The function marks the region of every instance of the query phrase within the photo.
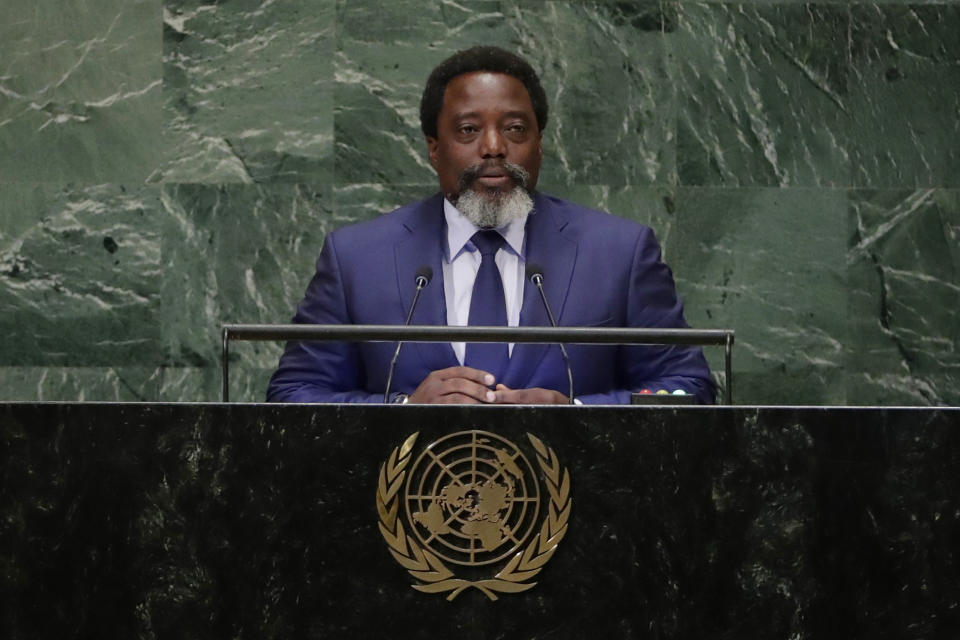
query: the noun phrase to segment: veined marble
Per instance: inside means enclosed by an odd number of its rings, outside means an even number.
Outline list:
[[[329,182],[333,140],[332,123],[333,99],[331,70],[334,39],[333,0],[306,3],[242,2],[218,3],[167,1],[163,6],[164,132],[168,150],[166,161],[150,177],[150,181],[219,183],[284,182]]]
[[[162,144],[161,125],[160,6],[158,0],[105,0],[96,3],[60,2],[56,0],[5,0],[0,8],[0,182],[142,182],[155,167],[156,156]]]
[[[733,327],[736,331],[733,361],[735,402],[781,404],[844,404],[847,399],[844,386],[845,346],[848,342],[844,253],[845,237],[846,193],[842,190],[764,188],[760,189],[680,188],[677,197],[678,230],[671,259],[681,293],[686,291],[686,318],[695,327]],[[723,371],[723,351],[706,351],[713,371]]]
[[[0,331],[4,347],[0,353],[1,366],[105,367],[142,366],[161,363],[160,340],[161,330],[157,320],[163,276],[160,263],[160,189],[148,186],[98,185],[74,188],[43,184],[13,183],[0,188],[0,209],[9,222],[0,238]]]
[[[651,225],[658,235],[692,326],[736,329],[734,398],[743,403],[959,404],[960,278],[960,5],[953,2],[845,2],[639,0],[311,1],[108,0],[96,3],[10,0],[0,6],[0,306],[0,399],[213,400],[220,395],[220,325],[225,322],[287,322],[310,279],[324,236],[332,228],[381,214],[437,190],[419,125],[418,106],[426,76],[449,52],[475,44],[497,44],[521,53],[541,73],[551,104],[540,189]],[[232,357],[233,398],[258,401],[282,344],[237,344]],[[722,372],[722,352],[707,350],[714,371]]]
[[[865,403],[916,404],[960,404],[960,193],[927,189],[918,191],[858,191],[851,193],[847,262],[850,279],[851,339],[848,365],[851,399]]]

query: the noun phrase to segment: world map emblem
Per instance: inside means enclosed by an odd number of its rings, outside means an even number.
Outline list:
[[[518,445],[496,434],[476,429],[449,434],[429,444],[418,455],[414,449],[419,433],[414,433],[395,449],[381,467],[377,491],[378,525],[394,558],[418,581],[412,588],[428,593],[446,593],[450,601],[468,588],[476,588],[495,601],[498,593],[518,593],[536,585],[532,580],[552,556],[566,532],[572,503],[569,472],[562,468],[553,451],[532,434],[526,434],[533,451],[532,461]]]

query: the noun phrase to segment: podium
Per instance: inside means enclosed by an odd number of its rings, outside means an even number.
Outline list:
[[[330,638],[725,638],[946,637],[960,627],[960,409],[716,407],[453,407],[229,404],[66,404],[0,404],[3,637],[12,638]],[[456,433],[477,431],[514,443],[538,469],[532,434],[569,476],[569,511],[561,542],[522,592],[496,591],[496,601],[477,587],[428,594],[396,557],[381,530],[384,518],[377,502],[381,470],[415,433],[408,471],[426,447]],[[541,490],[540,519],[533,524],[534,538],[560,484]],[[488,569],[443,563],[459,576],[478,581]],[[448,490],[441,506],[450,514],[468,498]],[[408,519],[403,521],[412,541],[430,538]]]

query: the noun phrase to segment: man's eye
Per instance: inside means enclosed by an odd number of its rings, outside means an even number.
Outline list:
[[[522,132],[526,131],[526,126],[522,124],[513,124],[508,127],[508,131],[517,132],[523,133]]]
[[[476,133],[477,129],[474,125],[464,125],[459,128],[460,133],[467,134],[471,134]]]

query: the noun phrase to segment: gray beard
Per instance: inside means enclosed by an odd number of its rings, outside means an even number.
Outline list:
[[[529,180],[529,174],[522,166],[507,162],[502,162],[502,168],[512,177],[516,186],[509,190],[482,194],[473,189],[474,182],[483,173],[484,165],[497,164],[488,162],[476,164],[466,168],[459,175],[460,195],[454,203],[461,214],[479,228],[500,228],[512,221],[523,217],[533,209],[533,201],[526,187]]]
[[[457,210],[476,226],[482,228],[501,228],[513,220],[521,218],[526,215],[533,209],[534,203],[529,193],[523,187],[516,186],[510,190],[500,193],[482,195],[470,188],[462,192],[456,203]]]

